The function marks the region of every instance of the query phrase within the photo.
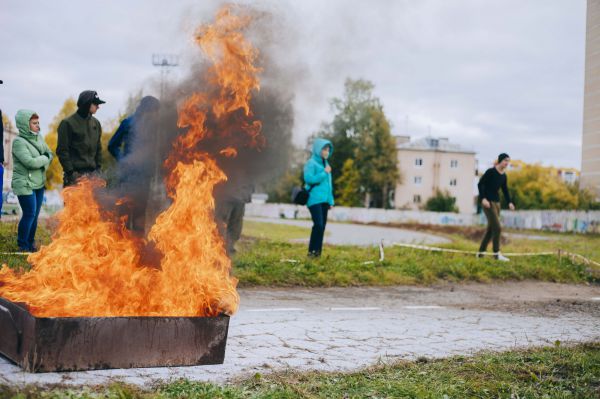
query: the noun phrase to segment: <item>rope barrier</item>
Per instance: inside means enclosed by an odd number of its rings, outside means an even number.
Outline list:
[[[488,252],[484,252],[464,250],[436,247],[415,244],[397,243],[393,243],[394,246],[398,246],[403,247],[417,249],[426,250],[434,252],[440,252],[455,253],[475,255],[489,256],[493,256],[495,254]],[[549,251],[545,252],[521,253],[502,253],[503,255],[515,257],[524,256],[544,256],[555,255],[558,253],[555,251]]]
[[[545,256],[557,255],[559,259],[563,256],[569,257],[573,260],[577,259],[588,265],[593,265],[600,268],[600,262],[595,261],[579,254],[559,249],[556,251],[536,252],[524,253],[501,253],[504,255],[512,257]],[[488,252],[484,253],[477,251],[462,250],[414,244],[400,243],[396,242],[391,245],[407,248],[423,250],[433,252],[439,252],[488,256],[492,256],[495,254]],[[378,261],[368,261],[362,263],[364,264],[372,264],[384,261],[385,257],[383,239],[379,246],[379,250],[380,256]],[[27,256],[32,253],[27,252],[0,252],[0,255]],[[300,263],[300,261],[295,259],[281,259],[280,262],[289,263]]]
[[[27,256],[31,254],[30,252],[0,252],[0,255],[10,255],[23,256]]]
[[[600,268],[600,262],[595,261],[579,254],[559,249],[555,251],[520,253],[501,253],[504,255],[512,257],[543,256],[558,256],[559,260],[563,256],[569,257],[574,261],[577,259],[588,265],[592,265]],[[488,256],[493,256],[494,254],[489,252],[485,253],[477,251],[460,250],[447,248],[435,247],[415,244],[393,243],[396,246],[430,251],[433,252],[441,252]]]

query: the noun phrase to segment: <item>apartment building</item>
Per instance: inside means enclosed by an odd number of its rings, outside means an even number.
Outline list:
[[[587,0],[587,18],[586,41],[584,97],[584,105],[582,139],[582,155],[581,182],[582,186],[593,190],[600,198],[600,0]]]
[[[471,213],[475,211],[474,188],[477,166],[474,151],[464,148],[457,144],[449,142],[448,138],[442,138],[426,137],[412,142],[409,136],[396,136],[398,164],[401,175],[401,180],[395,189],[395,207],[401,209],[419,209],[423,207],[428,199],[435,194],[437,190],[449,192],[456,200],[456,204],[460,213]]]

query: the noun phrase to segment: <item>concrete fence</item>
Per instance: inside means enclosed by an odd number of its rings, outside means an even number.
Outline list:
[[[449,213],[444,213],[421,211],[390,210],[367,208],[336,207],[330,211],[329,220],[337,222],[378,223],[416,223],[438,225],[471,226],[482,225],[486,223],[485,215]],[[528,229],[564,232],[591,233],[600,233],[600,211],[502,211],[502,220],[504,227],[520,229]],[[310,215],[306,207],[289,204],[253,204],[247,204],[245,216],[269,218],[309,219]]]

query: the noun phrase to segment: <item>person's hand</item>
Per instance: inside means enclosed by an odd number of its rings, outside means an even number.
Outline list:
[[[331,169],[332,170],[330,166],[331,165],[327,165],[325,168],[326,173],[331,173]]]
[[[491,206],[490,202],[486,199],[484,198],[482,201],[482,205],[484,208],[488,208],[488,210]]]
[[[510,210],[513,211],[515,210],[515,207],[513,203],[511,203],[513,202],[509,203],[509,205],[508,205]]]

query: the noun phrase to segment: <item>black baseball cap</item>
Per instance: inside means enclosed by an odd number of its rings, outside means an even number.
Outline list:
[[[94,96],[92,102],[93,103],[98,105],[106,103],[106,102],[100,99],[97,93],[98,92],[94,92]]]
[[[97,104],[97,105],[106,103],[104,102],[106,101],[101,100],[98,95],[96,91],[92,90],[86,90],[82,92],[81,92],[78,99],[77,104],[78,107],[82,107],[86,104]]]

